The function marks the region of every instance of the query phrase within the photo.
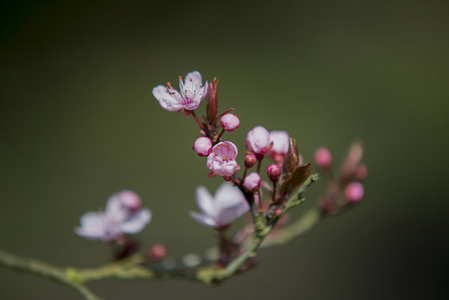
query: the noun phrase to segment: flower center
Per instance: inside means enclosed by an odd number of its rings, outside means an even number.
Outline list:
[[[237,153],[236,149],[229,143],[227,142],[223,142],[218,144],[213,148],[212,152],[213,152],[216,159],[227,162],[235,160]]]

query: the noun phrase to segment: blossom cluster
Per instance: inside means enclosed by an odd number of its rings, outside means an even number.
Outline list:
[[[256,126],[247,132],[242,163],[238,163],[239,149],[227,136],[240,127],[240,120],[231,107],[220,114],[218,111],[218,79],[203,83],[201,74],[195,71],[187,74],[184,80],[179,76],[179,92],[169,83],[153,87],[153,95],[164,110],[172,112],[183,112],[187,118],[192,117],[199,127],[199,135],[193,143],[192,150],[203,159],[210,178],[220,176],[224,181],[213,196],[204,186],[197,187],[195,196],[200,212],[190,212],[190,216],[200,224],[217,230],[220,234],[220,248],[222,252],[219,262],[223,267],[238,251],[240,238],[226,239],[223,234],[239,218],[246,215],[244,228],[250,228],[251,220],[258,216],[263,216],[267,222],[276,218],[284,217],[284,222],[279,222],[278,227],[287,223],[284,210],[287,199],[311,175],[311,163],[305,162],[303,156],[299,154],[295,139],[283,130],[268,130],[262,126]],[[82,237],[124,244],[125,234],[140,232],[151,221],[151,212],[147,209],[142,209],[140,198],[132,191],[123,191],[112,196],[108,201],[104,212],[88,212],[81,217],[81,226],[76,228],[75,232]],[[326,176],[328,190],[320,205],[324,214],[335,214],[359,202],[363,198],[364,190],[360,182],[366,177],[367,171],[366,166],[361,163],[362,153],[360,144],[354,144],[343,166],[339,179],[334,179],[332,175],[332,155],[327,148],[319,148],[315,153],[315,163]],[[162,245],[158,245],[148,252],[150,258],[165,256],[166,250]],[[195,112],[206,98],[206,112],[202,122]],[[268,160],[268,165],[263,169],[262,164]],[[244,229],[245,234],[252,230]],[[244,172],[239,176],[237,171]]]

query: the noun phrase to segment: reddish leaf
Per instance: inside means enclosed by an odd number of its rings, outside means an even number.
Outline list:
[[[283,181],[285,182],[289,180],[293,174],[294,171],[298,168],[299,164],[299,157],[295,139],[294,139],[290,137],[289,143],[289,147],[286,158],[285,159],[283,165]]]
[[[289,193],[301,185],[309,176],[311,172],[311,163],[307,163],[296,168],[296,169],[292,174],[290,178],[283,183],[280,189],[283,192],[288,194]]]

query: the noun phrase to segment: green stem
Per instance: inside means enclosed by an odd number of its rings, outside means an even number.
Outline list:
[[[22,272],[25,272],[45,277],[54,281],[75,289],[78,292],[86,299],[91,300],[101,300],[92,293],[89,289],[79,282],[73,281],[67,276],[63,269],[59,268],[43,262],[34,259],[21,257],[6,252],[0,249],[0,265],[1,265],[7,268]]]
[[[62,269],[34,259],[20,257],[0,250],[0,266],[45,277],[72,288],[89,300],[100,300],[84,284],[90,282],[110,278],[123,280],[146,279],[180,279],[201,282],[208,284],[228,279],[237,273],[248,260],[256,256],[259,247],[265,247],[284,243],[307,231],[321,219],[320,211],[316,208],[310,210],[298,221],[284,228],[278,230],[266,240],[268,235],[279,220],[286,212],[304,201],[303,194],[311,184],[317,180],[317,175],[312,175],[300,186],[296,192],[289,197],[280,216],[274,218],[268,222],[262,214],[254,213],[254,224],[255,230],[253,234],[245,244],[245,248],[240,255],[231,261],[224,269],[208,268],[181,270],[152,270],[148,267],[143,265],[145,260],[143,255],[137,255],[96,268],[78,269],[72,268]]]

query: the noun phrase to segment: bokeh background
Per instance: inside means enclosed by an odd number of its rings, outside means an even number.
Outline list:
[[[324,145],[331,149],[338,165],[354,138],[363,139],[369,173],[364,202],[356,210],[324,222],[307,235],[283,247],[261,251],[261,266],[218,287],[180,281],[120,282],[109,280],[91,284],[92,290],[105,299],[440,299],[448,295],[444,287],[448,252],[447,142],[449,125],[449,29],[448,6],[446,1],[116,1],[1,1],[0,11],[0,247],[11,252],[40,259],[61,266],[89,267],[108,262],[110,251],[102,242],[85,240],[72,232],[83,212],[103,208],[109,195],[124,189],[136,190],[153,213],[153,221],[139,236],[145,247],[157,242],[165,243],[174,256],[196,251],[215,244],[215,235],[189,218],[188,211],[196,209],[193,194],[196,186],[205,185],[213,191],[221,182],[218,178],[208,179],[204,160],[197,157],[190,148],[199,132],[192,119],[162,110],[150,92],[154,86],[170,81],[177,86],[177,77],[197,69],[209,81],[216,77],[220,79],[220,109],[235,107],[242,127],[226,137],[241,146],[248,130],[257,125],[286,130],[297,139],[301,153],[310,160],[316,147]],[[45,279],[0,269],[0,299],[81,299],[75,292]],[[312,187],[307,205],[313,205],[323,188],[322,183]]]

